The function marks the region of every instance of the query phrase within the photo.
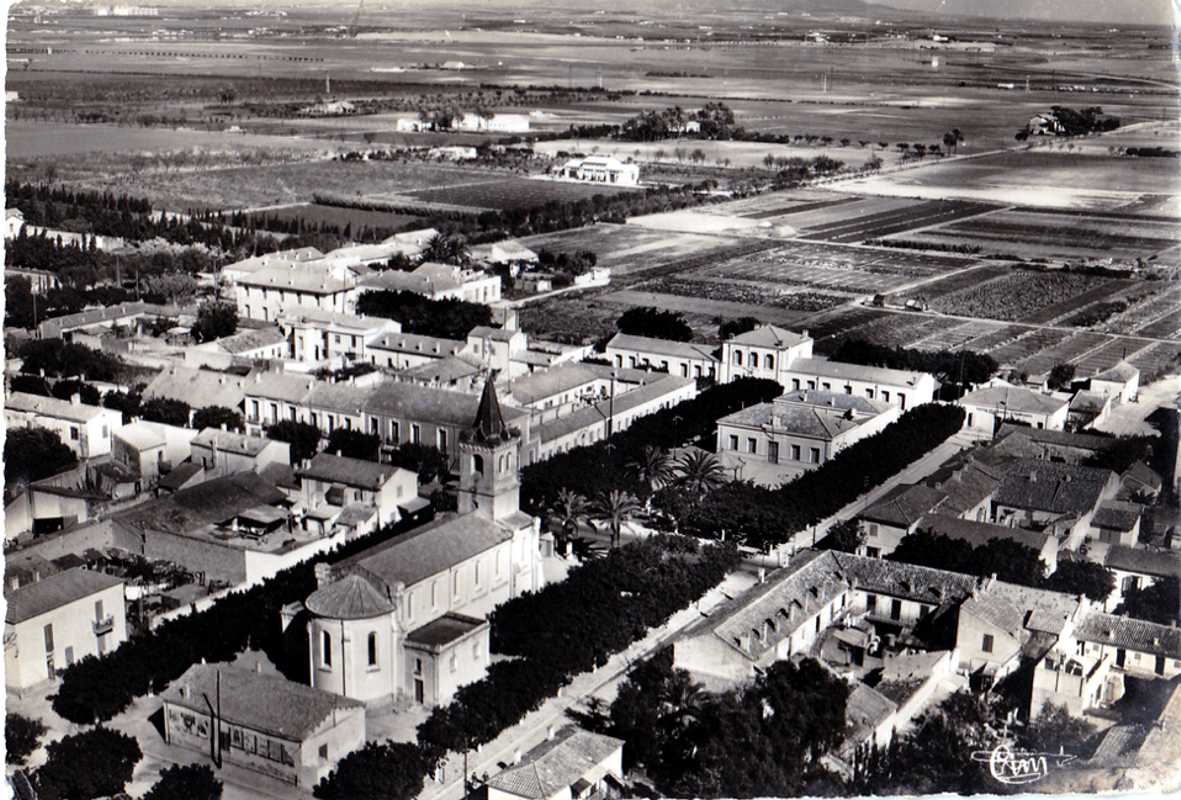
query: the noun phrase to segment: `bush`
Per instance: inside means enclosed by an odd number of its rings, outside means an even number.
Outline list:
[[[22,373],[37,374],[43,370],[46,376],[60,377],[81,375],[89,380],[106,381],[115,380],[123,365],[122,361],[116,356],[81,345],[55,338],[28,341],[20,348],[19,355],[22,360]]]
[[[323,800],[412,800],[422,791],[429,764],[418,745],[387,740],[383,742],[367,742],[364,747],[348,754],[340,760],[332,771],[315,786],[312,795]]]
[[[219,406],[207,406],[196,411],[193,416],[193,428],[199,431],[208,428],[220,429],[224,425],[227,431],[244,432],[245,428],[242,415],[237,410]]]
[[[400,321],[403,332],[455,340],[465,340],[469,331],[474,327],[490,325],[492,321],[491,310],[488,306],[454,299],[433,300],[409,291],[372,290],[361,293],[356,304],[356,314],[392,319]]]
[[[290,459],[292,464],[296,464],[315,455],[318,450],[322,435],[320,430],[315,426],[307,423],[290,420],[284,420],[274,424],[266,429],[266,436],[271,439],[288,443],[290,447]]]
[[[142,800],[220,800],[224,786],[207,764],[187,764],[167,767],[161,771],[159,779],[144,796]]]
[[[23,484],[51,476],[75,464],[77,459],[73,451],[61,441],[57,433],[44,428],[14,428],[7,431],[4,447],[5,494]]]
[[[390,463],[398,467],[418,472],[419,484],[427,484],[437,480],[444,481],[450,476],[449,455],[435,447],[418,443],[404,442],[390,454]]]
[[[380,438],[374,434],[367,434],[360,431],[337,428],[329,436],[325,451],[346,457],[370,461],[378,461],[381,444]]]
[[[123,791],[142,755],[139,745],[133,737],[104,727],[96,728],[69,736],[48,745],[48,761],[36,773],[36,784],[39,797],[45,800],[86,800],[114,795]]]
[[[967,350],[928,351],[878,345],[861,339],[845,340],[832,355],[832,360],[863,365],[928,372],[947,382],[961,382],[961,375],[963,382],[976,384],[986,382],[1000,367],[990,355]]]
[[[616,327],[621,333],[675,341],[687,342],[693,340],[693,329],[686,323],[681,313],[649,307],[633,307],[624,312],[617,320]]]
[[[209,301],[202,304],[198,309],[197,319],[191,330],[193,338],[200,343],[208,342],[233,335],[237,331],[238,323],[238,309],[232,304]]]
[[[191,412],[190,406],[186,402],[168,398],[154,398],[143,402],[140,408],[140,414],[144,420],[182,427],[188,426]]]
[[[24,764],[26,759],[36,748],[40,739],[48,730],[39,719],[32,719],[18,714],[10,713],[6,715],[4,735],[6,764],[19,766]]]

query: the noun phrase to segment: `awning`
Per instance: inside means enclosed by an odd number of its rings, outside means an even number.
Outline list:
[[[428,499],[417,496],[398,504],[398,508],[406,514],[412,515],[426,508],[430,507],[431,503]]]

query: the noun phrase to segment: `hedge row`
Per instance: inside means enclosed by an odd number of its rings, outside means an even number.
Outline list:
[[[340,546],[327,555],[281,571],[272,578],[246,590],[229,593],[206,610],[164,622],[154,630],[131,639],[102,657],[89,656],[65,669],[53,705],[54,710],[65,719],[82,725],[110,719],[125,709],[135,698],[160,690],[202,659],[212,662],[230,660],[247,647],[259,647],[281,661],[282,649],[278,620],[281,608],[288,603],[302,600],[315,589],[314,563],[339,561],[407,530],[411,524],[389,526],[376,534]]]

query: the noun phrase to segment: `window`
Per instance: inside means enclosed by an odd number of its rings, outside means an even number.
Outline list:
[[[766,369],[770,370],[774,370],[774,356],[770,355],[766,355],[764,358],[764,365]]]
[[[819,448],[810,448],[810,463],[820,463],[820,452]]]
[[[853,391],[853,389],[851,385],[846,385],[844,388],[846,396],[847,395],[852,395]]]
[[[71,666],[74,662],[74,648],[71,646],[67,646],[64,651],[66,667]]]
[[[95,611],[95,618],[98,622],[104,619],[104,605],[102,600],[97,600],[94,605]]]
[[[458,569],[453,572],[453,592],[457,597],[460,593],[460,573]]]
[[[438,605],[437,594],[438,596],[438,580],[434,580],[431,585],[430,594],[431,605],[432,609],[437,609]]]
[[[369,666],[377,666],[378,662],[377,657],[377,636],[376,632],[369,632],[367,639],[367,648],[368,662]]]
[[[330,668],[332,665],[332,648],[331,637],[328,631],[321,631],[321,657],[322,665]]]
[[[474,583],[476,587],[479,587],[481,582],[481,566],[479,561],[474,562]]]
[[[389,438],[392,444],[400,444],[400,438],[399,423],[395,420],[391,420],[389,427]]]
[[[739,437],[736,435],[729,435],[729,449],[733,450],[737,450],[739,447]]]
[[[411,424],[411,442],[415,444],[421,443],[421,427],[417,424]]]
[[[747,451],[751,454],[757,454],[757,439],[753,437],[748,437],[747,442]]]
[[[379,432],[378,427],[378,420],[375,418],[369,418],[369,433],[376,436]]]
[[[423,662],[421,658],[415,658],[415,665],[414,674],[419,675],[423,674]]]
[[[816,388],[816,382],[813,380],[808,380],[807,383],[807,389],[811,390],[815,390]]]
[[[779,443],[772,441],[768,443],[768,462],[772,464],[779,464]]]
[[[733,363],[736,365],[741,366],[743,362],[742,352],[736,349],[733,354]]]
[[[482,476],[484,472],[484,461],[482,455],[478,454],[473,454],[472,458],[473,472],[478,475]]]
[[[877,599],[876,595],[872,594],[867,594],[867,599],[866,603],[868,611],[872,612],[876,610]]]
[[[791,447],[791,459],[797,462],[801,460],[801,446],[792,444]]]
[[[275,403],[270,403],[270,417],[271,421],[279,421],[278,409],[278,405]]]
[[[80,437],[79,428],[75,426],[70,426],[70,436],[71,440],[78,441]]]
[[[890,403],[890,392],[883,390],[882,393],[882,398],[883,402]]]
[[[689,375],[689,369],[688,364],[682,363],[680,367],[681,376],[687,378]],[[698,366],[698,371],[700,369]]]
[[[869,399],[874,399],[875,395],[874,389],[868,388],[866,391],[866,397]]]
[[[452,652],[449,663],[451,673],[456,673],[458,669],[458,662],[457,655]]]
[[[904,393],[899,393],[898,396],[900,407],[902,410],[906,410],[906,397]]]
[[[439,450],[446,452],[448,447],[448,438],[447,431],[440,427],[437,431],[437,446]]]
[[[319,748],[319,757],[323,760],[328,760],[328,744],[322,744]]]
[[[52,624],[45,625],[43,630],[45,650],[47,654],[52,654],[55,649],[54,645],[53,630]]]
[[[831,391],[831,383],[829,382],[823,382],[822,386],[823,390],[827,391]]]
[[[259,415],[259,401],[255,400],[251,400],[251,419],[258,419]]]
[[[900,600],[894,599],[891,604],[890,618],[894,620],[899,620],[901,616],[902,604]]]
[[[982,640],[982,651],[988,653],[992,653],[993,651],[994,639],[992,635],[988,634],[984,634]]]
[[[753,351],[750,355],[750,360],[749,364],[751,368],[757,368],[759,365],[759,355]]]

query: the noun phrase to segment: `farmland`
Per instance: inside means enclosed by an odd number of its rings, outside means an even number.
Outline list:
[[[854,243],[907,231],[917,228],[975,216],[996,209],[994,205],[972,202],[935,200],[920,203],[904,208],[807,227],[801,232],[801,238],[817,239],[839,243]]]
[[[343,230],[347,224],[355,231],[365,227],[379,229],[398,230],[421,223],[421,217],[397,214],[389,212],[324,205],[313,203],[301,203],[291,205],[268,208],[264,211],[253,212],[250,217],[259,219],[264,218],[287,221],[301,221],[307,226],[323,225],[335,225]]]
[[[547,155],[555,156],[561,153],[593,153],[599,155],[610,155],[622,160],[632,159],[638,162],[683,162],[684,158],[677,159],[674,151],[681,149],[688,152],[700,150],[707,164],[723,164],[735,167],[762,167],[764,157],[811,159],[821,155],[843,162],[847,167],[859,168],[877,152],[875,147],[844,146],[795,146],[756,142],[730,141],[702,141],[687,139],[664,142],[638,142],[586,139],[559,139],[539,143],[535,149]]]
[[[401,193],[406,196],[429,203],[438,203],[455,206],[466,206],[483,210],[499,209],[508,211],[532,208],[551,202],[569,202],[591,198],[597,195],[609,195],[637,191],[628,188],[598,184],[588,184],[507,176],[491,180],[487,179]]]
[[[662,278],[642,284],[643,290],[675,295],[758,305],[763,305],[799,311],[822,311],[851,300],[846,296],[788,289],[768,290],[766,286],[757,282],[726,280],[697,280],[678,278]]]
[[[926,295],[931,308],[943,313],[961,316],[981,317],[1006,321],[1045,322],[1046,311],[1052,308],[1055,314],[1066,313],[1081,296],[1093,292],[1113,291],[1123,286],[1108,279],[1076,274],[1017,271],[946,294],[935,296]]]

